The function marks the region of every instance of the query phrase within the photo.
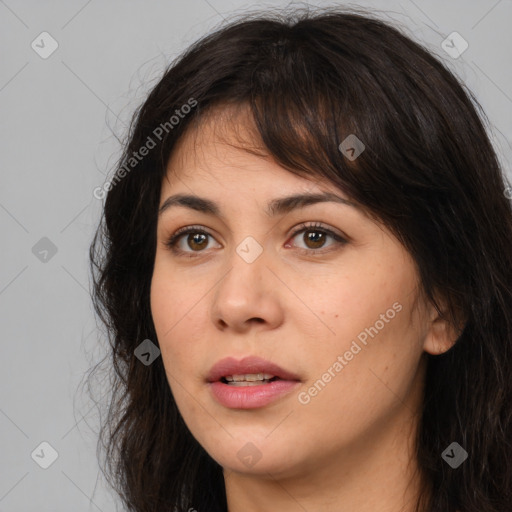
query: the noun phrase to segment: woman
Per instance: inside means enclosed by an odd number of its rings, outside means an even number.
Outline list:
[[[502,171],[477,110],[478,102],[437,59],[394,27],[359,11],[324,10],[314,14],[297,11],[289,17],[268,15],[234,22],[197,42],[170,66],[134,117],[131,132],[114,179],[105,188],[104,217],[91,247],[96,310],[109,329],[115,381],[108,418],[103,427],[109,477],[130,511],[384,511],[501,512],[512,510],[512,437],[510,365],[512,361],[512,212]]]

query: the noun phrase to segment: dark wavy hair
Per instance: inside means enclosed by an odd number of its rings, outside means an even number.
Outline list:
[[[106,194],[102,216],[90,248],[94,307],[108,334],[109,393],[108,416],[102,424],[98,445],[107,460],[103,473],[131,512],[227,511],[222,467],[212,459],[189,432],[173,398],[160,357],[147,367],[134,356],[134,349],[146,338],[159,345],[150,309],[150,290],[156,247],[156,229],[161,188],[169,158],[178,139],[214,109],[229,105],[248,106],[263,145],[281,166],[299,176],[328,180],[387,226],[415,259],[425,296],[459,329],[456,344],[442,355],[429,356],[415,452],[425,483],[415,508],[431,512],[504,512],[512,510],[512,206],[505,193],[506,178],[486,131],[490,123],[473,95],[432,51],[412,40],[402,29],[358,8],[297,9],[251,14],[225,24],[193,44],[169,66],[133,117],[113,179],[103,190]],[[470,454],[461,466],[452,470],[440,454],[455,440]],[[339,144],[352,133],[365,143],[365,149],[355,161],[342,153]],[[439,297],[447,307],[441,311]]]

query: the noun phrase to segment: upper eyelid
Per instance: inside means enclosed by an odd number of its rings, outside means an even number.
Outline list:
[[[321,221],[304,221],[291,228],[289,236],[295,235],[299,231],[303,229],[315,229],[313,228],[324,230],[343,237],[348,238],[344,233],[337,229],[329,226],[324,225]],[[208,228],[201,225],[192,224],[176,229],[168,238],[175,236],[179,236],[183,234],[187,234],[188,230],[194,230],[206,232],[206,233],[215,238]]]

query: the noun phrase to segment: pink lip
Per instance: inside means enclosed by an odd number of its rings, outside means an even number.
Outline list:
[[[223,377],[238,374],[265,373],[271,374],[278,377],[283,380],[296,381],[300,380],[298,376],[287,371],[275,364],[256,356],[247,356],[240,360],[230,357],[222,359],[213,365],[207,377],[207,382],[213,382],[218,381]]]
[[[239,361],[231,357],[220,360],[212,367],[207,378],[210,388],[215,399],[222,405],[229,408],[248,409],[262,407],[268,404],[287,393],[300,384],[300,380],[298,376],[287,371],[275,364],[255,356],[248,356]],[[267,373],[279,377],[279,380],[260,385],[243,387],[230,385],[221,381],[222,377],[238,374],[249,374],[252,373]]]

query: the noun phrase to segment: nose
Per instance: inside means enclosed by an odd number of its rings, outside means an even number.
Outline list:
[[[230,329],[239,333],[245,332],[256,325],[262,325],[261,329],[270,329],[278,327],[282,321],[283,313],[280,291],[282,284],[268,265],[269,259],[265,251],[252,261],[244,255],[242,251],[233,250],[228,269],[219,280],[212,295],[211,312],[213,322],[217,328],[223,331]]]

